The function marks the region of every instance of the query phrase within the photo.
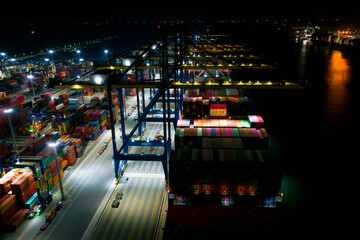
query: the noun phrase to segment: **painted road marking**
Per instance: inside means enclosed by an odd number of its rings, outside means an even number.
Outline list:
[[[146,239],[146,236],[151,236],[149,235],[149,231],[150,229],[151,232],[151,228],[149,229],[149,226],[151,223],[151,217],[149,222],[148,217],[150,212],[151,213],[150,216],[156,215],[156,211],[155,213],[154,210],[157,209],[153,206],[158,202],[161,195],[159,192],[162,191],[163,185],[159,183],[158,184],[159,180],[156,180],[155,186],[160,186],[157,188],[154,187],[152,193],[151,197],[151,201],[148,202],[146,208],[145,213],[142,219],[140,226],[140,228],[136,235],[136,239],[141,239],[141,236],[144,235],[144,238],[142,239]],[[153,195],[153,194],[156,188],[156,198],[154,203]],[[145,232],[144,230],[145,224],[145,222],[148,227],[147,228]]]
[[[102,235],[103,239],[107,234],[107,232],[108,232],[112,222],[114,221],[115,216],[116,216],[118,211],[122,209],[121,204],[120,204],[119,208],[115,209],[112,208],[110,204],[107,209],[107,210],[104,215],[103,220],[99,225],[97,229],[99,229],[99,232],[98,230],[93,238],[97,239],[97,236],[102,229],[102,228],[106,220],[108,223],[106,229],[105,227],[104,235]],[[124,191],[124,195],[128,195],[131,196],[133,191],[135,191],[135,187],[133,187],[130,191],[129,193],[125,192]],[[109,216],[111,210],[113,211],[111,215],[110,220],[107,220]],[[133,180],[132,179],[128,182],[125,183],[127,183],[127,187],[132,184],[129,183]],[[127,198],[125,202],[128,202],[128,199],[130,198]],[[136,180],[135,178],[135,184],[136,182],[137,178]]]
[[[154,192],[155,188],[155,186],[152,186],[152,190],[151,191],[149,199],[148,197],[148,202],[147,202],[145,210],[144,210],[145,212],[142,217],[142,222],[146,218],[148,210],[149,210],[150,203],[153,197]],[[135,228],[135,224],[133,224],[131,228],[130,233],[128,238],[131,239],[133,239],[133,236]],[[135,218],[135,221],[133,222],[137,223],[139,218],[140,212],[141,211],[137,211]],[[137,232],[144,230],[141,228],[141,224],[140,223],[140,229],[136,232],[139,233]],[[149,200],[150,198],[150,202]]]
[[[117,218],[117,222],[113,220],[109,222],[109,227],[105,232],[103,239],[109,239],[109,237],[105,238],[105,237],[108,233],[110,229],[112,234],[110,238],[111,239],[113,239],[115,233],[119,230],[119,226],[122,221],[123,218],[126,212],[127,216],[131,215],[130,214],[130,212],[128,210],[128,205],[131,204],[131,205],[135,202],[134,199],[135,198],[136,199],[139,195],[141,191],[140,188],[141,190],[140,186],[145,182],[145,179],[143,177],[140,181],[138,178],[135,178],[136,185],[133,185],[133,188],[137,190],[128,195],[127,194],[128,198],[123,207],[121,212],[120,217]],[[134,192],[136,192],[134,197],[133,194]],[[115,226],[113,225],[115,222]]]
[[[142,213],[144,210],[144,205],[145,200],[150,198],[151,197],[151,192],[147,190],[153,186],[152,189],[154,189],[153,183],[154,179],[148,179],[147,182],[146,190],[143,193],[139,204],[134,205],[137,207],[135,211],[137,212],[135,212],[131,211],[131,222],[130,226],[126,226],[126,231],[123,231],[123,232],[126,237],[126,239],[132,239],[132,236],[133,232],[135,229],[136,227],[138,230],[138,220],[140,213]],[[121,237],[120,235],[120,239],[124,239]],[[149,196],[150,193],[150,197]]]
[[[142,189],[143,184],[140,185],[135,197],[133,199],[130,210],[128,214],[125,222],[122,228],[122,231],[120,236],[119,239],[124,239],[124,235],[129,223],[130,219],[132,216],[134,212],[134,208],[137,204],[138,201],[136,200],[140,197],[139,196],[141,192],[143,194],[141,200],[140,199],[140,204],[141,206],[143,202],[146,194],[147,194],[147,191],[146,191],[149,187],[150,182],[153,182],[148,179],[147,179],[145,187],[145,189]],[[111,239],[114,239],[115,235],[122,220],[122,218],[120,218],[116,224],[115,228],[111,237]],[[133,224],[136,224],[136,222],[133,222]],[[139,207],[137,209],[139,212]]]

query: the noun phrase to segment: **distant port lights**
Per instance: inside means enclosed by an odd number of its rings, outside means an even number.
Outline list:
[[[226,81],[221,84],[230,86],[237,85],[245,85],[264,86],[268,86],[281,84],[270,81],[237,81],[239,82],[231,81]],[[178,81],[171,83],[174,85],[195,85],[193,86],[200,85],[220,85],[219,83],[215,82],[190,82],[188,81],[184,83]]]

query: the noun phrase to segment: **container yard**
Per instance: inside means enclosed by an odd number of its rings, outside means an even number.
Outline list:
[[[84,96],[89,98],[89,104],[79,103],[79,99],[70,99],[69,91],[55,91],[49,87],[45,89],[47,77],[52,77],[57,72],[47,72],[50,74],[39,80],[38,74],[31,73],[34,78],[27,78],[27,73],[13,73],[9,80],[4,80],[3,90],[0,95],[1,138],[0,142],[1,150],[0,154],[2,175],[0,179],[1,185],[0,201],[1,213],[1,231],[16,231],[29,216],[40,214],[47,208],[48,203],[53,197],[52,191],[59,185],[59,181],[63,179],[65,170],[74,167],[84,154],[89,141],[96,141],[106,129],[110,129],[108,119],[108,108],[106,91],[99,92],[92,88],[84,89]],[[58,76],[62,75],[62,72],[68,69],[71,76],[87,70],[88,65],[80,66],[75,72],[73,67],[69,68],[61,65],[57,66]],[[118,99],[115,91],[112,95],[112,103],[117,117]],[[59,165],[59,175],[57,169],[54,150],[56,152]],[[49,145],[56,142],[56,149]],[[28,93],[40,93],[39,95],[28,94]],[[24,94],[18,94],[19,90]],[[31,85],[29,81],[34,81]]]
[[[203,228],[201,218],[213,219],[205,214],[198,214],[199,225],[189,218],[187,222],[178,216],[205,207],[207,212],[215,211],[221,215],[232,209],[241,215],[241,211],[256,214],[265,211],[277,222],[282,201],[281,184],[281,173],[275,171],[268,150],[270,137],[263,116],[250,108],[252,99],[246,95],[252,89],[292,88],[299,89],[301,85],[291,82],[277,82],[269,77],[274,75],[274,67],[263,62],[244,45],[219,43],[205,36],[186,34],[180,31],[177,38],[170,32],[124,55],[119,56],[93,69],[91,62],[79,64],[37,64],[38,71],[28,69],[23,73],[12,73],[0,95],[0,137],[1,158],[0,198],[1,232],[12,232],[19,239],[42,237],[61,239],[57,233],[62,232],[61,237],[69,237],[67,229],[78,228],[73,238],[99,239],[105,236],[112,238],[161,238],[167,220],[176,225],[181,222]]]

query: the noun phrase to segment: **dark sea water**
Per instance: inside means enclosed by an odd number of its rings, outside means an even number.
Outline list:
[[[359,143],[358,136],[359,131],[356,122],[357,112],[359,108],[359,86],[360,76],[358,72],[359,64],[357,56],[347,51],[343,51],[317,46],[311,43],[305,44],[290,44],[283,47],[279,60],[283,63],[280,66],[284,79],[296,79],[308,82],[304,90],[261,90],[250,93],[253,100],[254,108],[264,116],[267,129],[271,137],[270,150],[283,172],[282,190],[284,194],[284,228],[298,231],[302,233],[322,231],[327,234],[333,231],[337,231],[345,226],[351,229],[351,212],[355,210],[352,200],[355,192],[353,188],[357,174],[355,168],[359,156],[357,148]]]

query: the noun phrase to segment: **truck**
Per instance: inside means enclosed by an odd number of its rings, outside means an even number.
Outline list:
[[[48,226],[54,218],[59,210],[62,208],[62,202],[59,202],[56,207],[51,209],[51,210],[45,217],[46,221],[44,223],[40,228],[40,230],[44,231]]]
[[[112,137],[110,137],[107,142],[104,143],[104,144],[100,149],[97,154],[97,156],[100,156],[104,151],[107,147],[107,146],[112,139]]]

